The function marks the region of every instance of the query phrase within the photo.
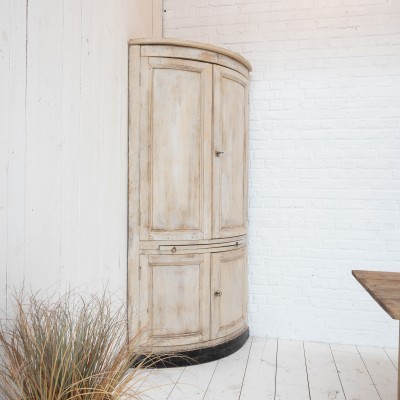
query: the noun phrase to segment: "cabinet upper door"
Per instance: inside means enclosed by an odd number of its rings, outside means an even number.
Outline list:
[[[214,129],[213,162],[213,238],[219,238],[235,236],[245,234],[247,229],[247,158],[248,126],[248,79],[236,71],[220,66],[214,66],[213,73],[214,89],[214,110],[213,125]]]
[[[193,343],[197,343],[209,340],[210,302],[210,254],[186,254],[184,255],[140,255],[140,262],[141,269],[140,292],[139,327],[148,335],[143,335],[141,339],[146,344],[156,346],[188,345]]]
[[[141,57],[141,69],[140,156],[140,240],[179,240],[206,239],[211,237],[211,165],[212,65],[207,63],[169,58]]]

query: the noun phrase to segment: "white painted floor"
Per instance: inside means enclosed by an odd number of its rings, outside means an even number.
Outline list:
[[[397,382],[397,349],[327,344],[259,338],[254,337],[249,339],[245,346],[233,355],[217,361],[201,365],[182,368],[163,369],[141,372],[139,390],[142,399],[161,400],[333,400],[396,400]]]

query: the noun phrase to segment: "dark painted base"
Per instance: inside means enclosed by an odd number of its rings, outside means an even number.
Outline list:
[[[162,368],[179,367],[200,364],[217,360],[232,354],[241,348],[247,340],[249,336],[249,329],[247,328],[243,333],[231,340],[221,344],[211,347],[188,351],[180,353],[156,355],[146,356],[147,355],[142,355],[136,358],[132,365],[133,367],[141,363],[143,368]]]

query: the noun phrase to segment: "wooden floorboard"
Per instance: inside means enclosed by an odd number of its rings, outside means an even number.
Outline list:
[[[132,389],[141,393],[141,399],[146,400],[395,400],[397,387],[397,349],[338,345],[259,338],[250,338],[240,350],[232,355],[214,362],[191,367],[140,371],[132,385]]]
[[[235,353],[223,359],[219,360],[207,391],[207,400],[237,400],[239,399],[249,355],[252,338],[250,338],[242,348]]]
[[[329,400],[333,399],[338,400],[345,400],[345,398],[334,360],[329,344],[316,343],[310,342],[304,344],[306,362],[309,382],[310,394],[312,400]]]
[[[167,400],[174,388],[176,383],[180,377],[184,370],[184,368],[171,368],[167,369],[155,369],[149,374],[147,378],[140,387],[139,392],[143,399],[144,400],[148,399],[155,400]]]
[[[167,400],[199,400],[208,399],[206,392],[216,368],[218,362],[214,361],[209,363],[188,367],[183,372],[173,390]]]
[[[381,400],[392,400],[396,399],[397,387],[397,371],[392,362],[387,355],[384,349],[380,348],[357,346],[359,352],[380,396]]]
[[[385,351],[388,356],[392,362],[396,369],[398,369],[398,349],[392,348],[384,348]]]
[[[310,400],[307,375],[304,353],[303,342],[278,340],[277,360],[276,389],[275,400]]]
[[[356,347],[355,346],[339,345],[331,345],[332,352],[339,374],[346,398],[346,400],[380,400],[380,398],[373,382]]]
[[[241,393],[240,400],[252,400],[257,399],[270,400],[274,400],[275,394],[276,359],[277,351],[277,340],[261,338],[254,338],[252,344]]]

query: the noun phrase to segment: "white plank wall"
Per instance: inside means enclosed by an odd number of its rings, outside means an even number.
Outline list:
[[[132,35],[134,20],[129,0],[57,0],[23,1],[5,0],[0,2],[0,281],[0,309],[5,310],[11,293],[23,283],[34,290],[50,288],[54,291],[61,287],[102,289],[106,284],[111,291],[120,290],[124,296],[126,285],[127,156],[127,140],[128,40]]]

